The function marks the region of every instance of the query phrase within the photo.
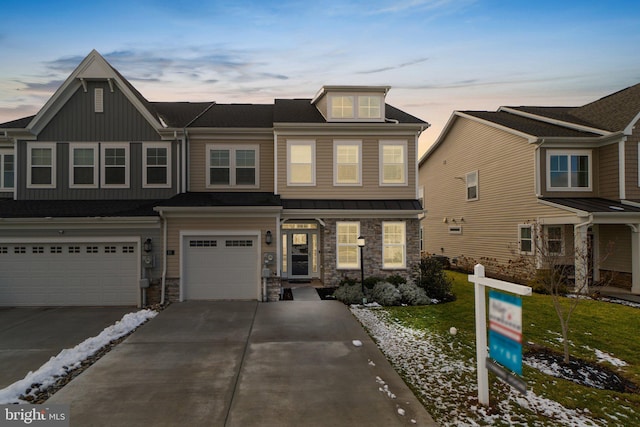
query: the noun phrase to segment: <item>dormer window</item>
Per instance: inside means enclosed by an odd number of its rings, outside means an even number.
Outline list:
[[[359,118],[366,119],[381,119],[381,96],[358,96],[358,114]]]
[[[311,102],[315,104],[326,119],[331,122],[383,122],[385,118],[385,97],[390,87],[382,86],[324,86],[318,94]]]
[[[331,99],[331,117],[337,119],[350,119],[354,118],[354,96],[333,96]]]

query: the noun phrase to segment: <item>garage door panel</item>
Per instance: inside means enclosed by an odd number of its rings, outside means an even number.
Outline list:
[[[109,242],[71,243],[50,242],[46,243],[12,244],[0,243],[0,306],[55,305],[136,305],[138,301],[138,262],[134,244],[126,242],[116,243]]]
[[[183,242],[185,253],[183,271],[183,294],[185,299],[258,299],[258,252],[257,241],[256,237],[236,236],[188,236]]]

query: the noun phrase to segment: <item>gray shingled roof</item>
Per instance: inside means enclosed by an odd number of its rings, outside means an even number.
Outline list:
[[[194,103],[186,102],[152,102],[151,104],[162,120],[169,127],[184,128],[193,120],[197,117],[213,104],[213,102],[198,102]]]
[[[413,211],[422,210],[422,206],[418,200],[351,200],[329,199],[282,199],[282,205],[284,209],[317,210],[409,210]]]
[[[36,218],[59,217],[89,218],[100,217],[125,217],[155,216],[159,215],[152,208],[159,202],[155,200],[23,200],[1,199],[0,204],[0,218]]]
[[[259,128],[269,128],[273,127],[273,114],[274,106],[271,104],[213,104],[191,123],[190,122],[189,127],[212,127],[225,128],[236,127]]]
[[[264,192],[187,192],[175,196],[170,199],[155,203],[159,207],[224,207],[247,206],[281,206],[280,197],[272,193]]]
[[[594,133],[576,130],[517,115],[515,114],[502,111],[495,112],[481,111],[463,111],[463,113],[504,126],[535,137],[596,137],[600,135]]]
[[[618,212],[623,212],[640,213],[640,208],[633,206],[622,204],[621,202],[600,198],[539,198],[541,200],[574,209],[586,212],[593,213]]]

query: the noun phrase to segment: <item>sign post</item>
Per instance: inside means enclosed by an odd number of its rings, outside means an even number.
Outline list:
[[[485,277],[484,265],[478,264],[474,268],[474,275],[469,275],[468,280],[474,283],[475,293],[476,335],[477,378],[478,384],[478,403],[485,405],[489,405],[488,368],[499,375],[498,376],[521,391],[526,388],[521,380],[508,372],[488,358],[487,351],[486,301],[485,292],[486,287],[501,290],[523,296],[528,296],[532,294],[532,288]],[[508,295],[492,292],[491,304],[496,304],[490,307],[491,334],[492,351],[495,344],[495,348],[491,356],[498,355],[497,361],[501,363],[507,362],[506,366],[516,367],[515,372],[521,373],[521,345],[522,335],[521,312],[521,299]],[[516,355],[518,347],[508,346],[519,336],[519,353]],[[518,372],[518,356],[520,368]]]

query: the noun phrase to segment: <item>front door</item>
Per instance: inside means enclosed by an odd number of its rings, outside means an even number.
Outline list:
[[[318,243],[319,235],[317,223],[284,223],[282,230],[282,272],[283,278],[292,279],[307,279],[320,277],[318,260],[319,258],[319,245]]]
[[[294,277],[304,276],[305,277],[309,275],[309,234],[305,232],[303,233],[291,233],[291,276]]]

